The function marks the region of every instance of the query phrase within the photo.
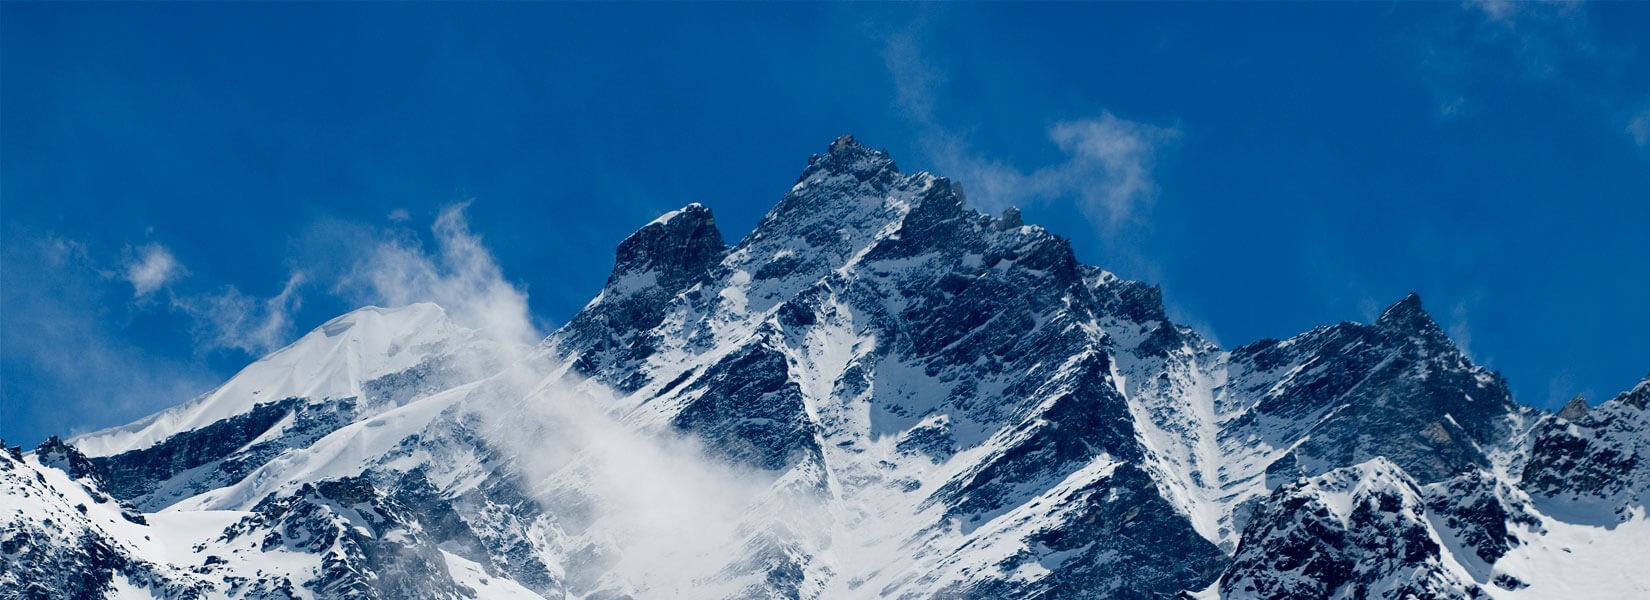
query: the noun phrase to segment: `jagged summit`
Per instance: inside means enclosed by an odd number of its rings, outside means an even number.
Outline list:
[[[641,286],[656,286],[671,294],[681,291],[684,285],[694,280],[721,260],[726,251],[726,245],[709,208],[696,202],[665,214],[627,237],[617,248],[614,267],[607,283],[610,289],[626,285]],[[653,275],[653,280],[627,282],[626,278],[637,277],[642,275]]]
[[[809,160],[808,166],[798,178],[798,183],[806,181],[812,177],[824,173],[852,174],[863,181],[878,175],[887,175],[898,174],[899,170],[895,162],[885,150],[872,149],[861,144],[851,135],[843,135],[833,141],[825,154],[812,156]]]
[[[1385,309],[1377,320],[1376,325],[1393,329],[1401,329],[1411,331],[1418,331],[1437,328],[1436,324],[1424,308],[1420,297],[1418,293],[1411,291],[1402,299]]]
[[[54,434],[38,445],[34,451],[35,457],[41,464],[62,470],[74,479],[88,478],[100,485],[104,483],[89,459],[72,445],[64,442]]]
[[[1613,400],[1640,410],[1644,410],[1650,407],[1650,375],[1648,375],[1632,388],[1618,396]]]
[[[1590,407],[1581,394],[1578,394],[1565,404],[1557,414],[1559,418],[1572,421],[1586,416],[1589,412]]]
[[[1018,228],[1025,225],[1020,209],[1014,206],[1011,206],[1004,210],[998,221],[998,227],[1005,230]]]

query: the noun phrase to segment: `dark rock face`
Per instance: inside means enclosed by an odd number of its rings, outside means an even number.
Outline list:
[[[204,589],[171,584],[168,580],[155,574],[153,567],[132,559],[107,539],[88,533],[78,535],[66,544],[46,536],[36,542],[30,532],[9,532],[1,551],[8,555],[3,562],[17,586],[0,590],[0,597],[33,600],[56,600],[64,598],[100,598],[114,591],[114,579],[116,575],[153,585],[162,589],[173,588],[179,598],[205,598]]]
[[[1073,388],[1058,397],[1037,419],[1024,422],[1008,436],[1021,440],[983,463],[979,468],[952,481],[933,496],[951,506],[947,516],[961,520],[965,528],[977,525],[983,516],[1025,502],[1061,480],[1066,473],[1099,456],[1108,455],[1125,461],[1138,461],[1142,453],[1133,438],[1123,401],[1107,377],[1108,363],[1098,354],[1076,372]]]
[[[1032,534],[1029,547],[1041,550],[1021,553],[998,565],[1005,577],[960,591],[960,598],[995,598],[1018,597],[1092,599],[1143,599],[1164,597],[1162,590],[1196,589],[1205,586],[1224,569],[1229,559],[1216,547],[1189,528],[1158,492],[1146,472],[1124,463],[1107,476],[1097,480],[1067,497],[1062,504],[1072,512],[1063,522]],[[1051,575],[1027,586],[1014,582],[1005,576],[1032,560],[1053,571]]]
[[[618,246],[614,269],[608,281],[609,286],[621,285],[625,277],[646,274],[655,276],[653,285],[670,296],[680,292],[695,283],[726,254],[726,246],[709,209],[699,204],[690,204],[668,217],[642,228],[627,238]]]
[[[601,296],[563,328],[561,343],[579,353],[580,370],[594,376],[611,364],[633,364],[650,356],[655,348],[644,334],[659,324],[672,298],[703,280],[725,255],[727,248],[709,209],[697,204],[692,204],[642,228],[623,241],[618,248],[615,265]]]
[[[463,519],[451,501],[435,488],[421,469],[400,474],[388,488],[391,492],[388,499],[405,509],[408,514],[416,516],[419,526],[441,547],[472,561],[484,564],[489,562],[488,546]]]
[[[1274,599],[1311,598],[1478,598],[1487,596],[1475,583],[1461,581],[1441,565],[1440,546],[1432,540],[1419,489],[1391,463],[1379,458],[1373,462],[1329,472],[1280,487],[1256,510],[1219,588],[1223,597],[1248,597]]]
[[[902,434],[896,444],[896,449],[902,453],[915,454],[923,454],[935,461],[944,461],[956,453],[956,440],[950,428],[949,419],[941,418],[936,420],[916,426]]]
[[[821,453],[797,385],[789,379],[784,356],[771,348],[755,345],[734,353],[712,367],[683,393],[698,398],[678,412],[672,423],[675,427],[703,438],[714,451],[735,461],[770,470],[782,469],[800,460],[820,460]]]
[[[1522,487],[1537,499],[1592,506],[1626,519],[1632,506],[1643,507],[1650,501],[1650,378],[1628,391],[1575,419],[1549,418],[1539,423],[1532,434],[1534,440],[1522,472]]]
[[[1589,405],[1581,395],[1577,395],[1564,405],[1561,410],[1557,413],[1557,417],[1570,421],[1579,420],[1587,415],[1590,409]]]
[[[6,500],[0,514],[0,599],[51,600],[63,598],[100,598],[114,591],[117,577],[133,585],[144,587],[161,597],[186,600],[206,597],[211,588],[206,582],[196,581],[166,565],[156,564],[134,555],[104,528],[111,525],[100,520],[126,520],[123,508],[98,489],[98,480],[87,459],[71,446],[53,437],[41,445],[37,455],[46,467],[63,469],[90,499],[78,504],[64,494],[72,491],[56,488],[38,471],[10,452],[0,452],[0,497]]]
[[[132,500],[152,491],[176,474],[225,458],[264,433],[278,421],[288,415],[302,400],[296,398],[257,405],[253,410],[195,430],[176,435],[152,447],[94,460],[101,472],[108,474],[108,490],[117,497]]]
[[[1426,506],[1436,522],[1441,522],[1445,530],[1482,562],[1477,565],[1484,573],[1509,551],[1523,543],[1511,526],[1518,525],[1539,530],[1541,525],[1532,508],[1508,485],[1482,472],[1471,472],[1425,488]]]
[[[1308,439],[1268,470],[1268,481],[1279,483],[1384,456],[1425,484],[1489,465],[1483,449],[1493,447],[1508,436],[1511,416],[1523,410],[1514,403],[1503,379],[1472,365],[1422,309],[1418,296],[1412,294],[1386,310],[1374,326],[1349,323],[1314,330],[1286,342],[1262,341],[1233,350],[1232,362],[1252,374],[1300,368],[1281,381],[1262,377],[1250,391],[1262,398],[1250,420],[1283,422],[1284,439]]]
[[[151,447],[92,460],[107,481],[111,493],[146,510],[156,510],[202,492],[235,483],[289,449],[303,448],[352,421],[356,414],[355,398],[315,403],[293,398],[257,405],[253,410],[200,428],[175,435]],[[251,442],[269,433],[278,422],[289,417],[293,420],[278,435],[249,446]]]
[[[820,175],[847,174],[862,183],[875,183],[887,188],[899,173],[898,167],[886,151],[870,149],[862,145],[852,135],[845,135],[832,142],[826,154],[812,156],[806,168],[798,178],[798,184]],[[780,213],[782,209],[793,208],[782,201],[774,213]],[[801,204],[797,200],[790,204]]]
[[[405,507],[381,495],[366,478],[354,477],[307,484],[291,495],[267,497],[248,516],[225,531],[222,540],[230,543],[243,536],[258,536],[260,551],[281,550],[322,555],[320,576],[304,585],[320,597],[366,599],[475,597],[475,590],[455,584],[434,542]],[[276,586],[291,587],[291,582],[278,582]]]
[[[35,455],[42,465],[59,469],[69,474],[70,478],[79,479],[86,478],[106,488],[107,484],[96,464],[73,446],[65,443],[56,436],[51,436],[36,448]],[[21,459],[21,455],[13,455],[17,459]]]

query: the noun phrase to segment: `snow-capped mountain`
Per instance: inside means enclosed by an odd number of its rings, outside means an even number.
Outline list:
[[[1501,377],[1470,362],[1411,294],[1370,324],[1344,323],[1225,350],[1169,319],[1158,289],[1078,262],[1066,240],[1009,212],[994,217],[967,209],[960,186],[938,175],[901,173],[888,155],[844,137],[810,160],[800,179],[748,235],[729,246],[708,208],[694,204],[662,216],[619,243],[612,276],[583,311],[533,349],[457,325],[436,305],[361,309],[331,321],[195,400],[129,425],[0,457],[0,597],[355,598],[1401,598],[1650,597],[1650,380],[1590,411],[1584,403],[1555,415],[1516,404]]]

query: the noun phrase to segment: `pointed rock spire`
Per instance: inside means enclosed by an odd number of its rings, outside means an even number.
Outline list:
[[[808,166],[798,179],[799,183],[822,173],[845,174],[852,175],[861,181],[869,180],[881,175],[893,175],[899,173],[898,167],[886,151],[872,149],[862,145],[851,135],[843,135],[831,143],[826,154],[811,156]]]
[[[641,335],[659,324],[672,297],[693,287],[721,263],[728,250],[708,208],[695,203],[663,215],[626,238],[618,247],[613,270],[600,296],[559,331],[563,353],[582,354],[573,365],[585,375],[596,375],[607,365],[616,361],[644,359],[655,351]],[[607,382],[628,391],[622,382],[614,380]]]
[[[652,283],[672,294],[688,286],[722,259],[727,249],[710,210],[700,204],[694,203],[664,215],[635,232],[619,245],[613,270],[607,283],[610,288],[623,285],[628,277],[651,272],[657,279]]]
[[[1421,299],[1418,294],[1412,291],[1408,293],[1405,297],[1385,310],[1376,321],[1377,326],[1385,329],[1419,333],[1437,330],[1441,335],[1442,331],[1429,314],[1423,308]]]
[[[1413,319],[1418,316],[1426,316],[1420,297],[1416,292],[1411,291],[1402,299],[1385,309],[1377,322],[1398,321]]]
[[[1023,226],[1024,223],[1020,209],[1014,206],[1009,206],[1002,214],[997,223],[998,230],[1005,230],[1016,229]]]
[[[1584,417],[1588,414],[1590,409],[1588,404],[1585,400],[1582,395],[1578,394],[1561,408],[1557,416],[1569,421],[1573,421]]]
[[[1631,389],[1619,395],[1610,402],[1617,402],[1634,408],[1640,410],[1650,409],[1650,375],[1648,375]]]
[[[75,479],[90,477],[101,485],[102,480],[98,471],[91,461],[74,446],[62,441],[58,436],[52,435],[35,449],[35,455],[41,464],[63,470]]]

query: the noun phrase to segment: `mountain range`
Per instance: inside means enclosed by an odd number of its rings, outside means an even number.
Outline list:
[[[995,217],[968,208],[960,185],[939,175],[901,172],[889,155],[843,136],[818,155],[751,233],[729,245],[708,208],[695,203],[659,217],[619,243],[611,277],[584,310],[536,345],[459,323],[435,304],[356,309],[246,367],[214,391],[131,424],[0,453],[0,598],[1050,598],[1650,598],[1650,378],[1594,408],[1579,399],[1556,414],[1516,403],[1502,377],[1472,362],[1410,293],[1369,323],[1346,322],[1226,349],[1171,319],[1158,288],[1078,262],[1068,241],[1009,210]]]

